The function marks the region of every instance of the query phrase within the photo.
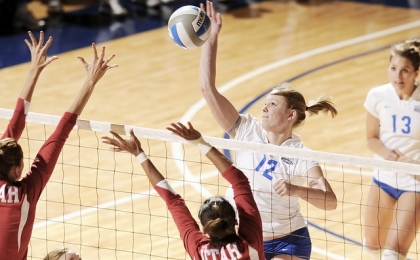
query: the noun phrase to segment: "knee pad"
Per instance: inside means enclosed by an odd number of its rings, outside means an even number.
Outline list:
[[[382,253],[382,257],[381,260],[406,260],[406,257],[402,255],[396,251],[389,249],[384,249]]]

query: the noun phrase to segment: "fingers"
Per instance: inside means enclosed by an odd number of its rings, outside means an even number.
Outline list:
[[[58,56],[52,56],[48,58],[48,60],[47,64],[51,63],[52,61],[58,59]]]
[[[95,60],[99,59],[98,58],[96,47],[95,43],[92,43],[92,47],[94,59]]]
[[[105,53],[105,46],[103,46],[101,51],[100,60],[101,61],[103,61]],[[106,62],[103,64],[105,65],[108,63]]]
[[[110,131],[110,132],[114,137],[116,139],[120,142],[124,142],[125,140],[117,133],[113,131]]]
[[[39,44],[39,46],[42,46],[44,42],[44,32],[42,31],[40,31]]]
[[[222,22],[222,18],[220,13],[217,13],[216,18],[217,25],[218,23],[220,25]]]
[[[43,48],[43,50],[45,50],[49,48],[51,44],[53,39],[52,36],[50,36],[45,44]]]
[[[274,183],[273,187],[275,191],[278,195],[283,196],[289,195],[289,188],[287,180],[281,179],[279,180],[278,180]]]
[[[191,123],[191,122],[186,123],[188,124],[188,128],[191,130],[195,130]]]
[[[166,129],[178,135],[179,135],[181,134],[179,128],[178,130],[176,125],[172,123],[172,125],[171,123],[172,128],[170,127],[166,127]]]
[[[24,41],[26,45],[27,45],[30,50],[32,46],[30,42],[26,39]]]
[[[105,140],[102,142],[109,144],[116,145],[115,142],[116,141],[124,141],[116,132],[112,131],[109,132],[113,135],[113,138],[106,136],[100,137]]]
[[[31,31],[28,31],[28,34],[31,40],[31,44],[28,40],[25,39],[25,43],[30,47],[35,47],[42,46],[44,42],[44,32],[42,31],[40,31],[39,41],[38,43],[35,37]],[[50,36],[48,41],[50,41],[49,44],[51,44],[52,38]]]
[[[79,56],[77,57],[82,63],[87,71],[90,70],[92,71],[90,73],[101,75],[98,77],[101,78],[104,74],[104,72],[108,70],[119,66],[116,64],[109,65],[109,63],[115,56],[115,54],[113,54],[105,60],[104,61],[105,53],[105,46],[102,47],[100,55],[98,55],[97,49],[95,43],[92,43],[92,47],[94,58],[92,63],[89,63],[85,61],[83,57]]]
[[[107,136],[104,136],[100,138],[104,140],[102,142],[106,144],[112,144],[112,141],[113,139]]]
[[[108,65],[108,64],[115,56],[115,54],[112,54],[104,63],[105,67],[106,65],[108,70],[109,69],[113,68],[118,67],[118,64],[116,64]]]
[[[82,62],[82,63],[85,68],[88,66],[87,62],[85,61],[83,57],[79,56],[76,57]]]
[[[134,133],[134,130],[132,129],[130,129],[130,138],[134,140],[137,146],[139,145],[139,143],[138,139]]]
[[[38,44],[36,39],[31,31],[28,31],[29,39],[30,37],[31,42],[29,42],[26,38],[24,41],[29,48],[32,49],[33,46],[37,46],[37,44]],[[42,32],[42,36],[43,38],[43,34]],[[41,35],[42,30],[40,33]]]
[[[28,33],[32,43],[32,45],[36,46],[37,45],[37,41],[35,37],[34,36],[30,30]]]
[[[169,124],[173,127],[167,127],[166,129],[181,137],[184,137],[186,135],[185,131],[186,127],[183,124],[178,122],[179,123],[173,123]]]
[[[136,137],[134,133],[134,130],[132,128],[130,131],[130,135],[134,137]]]
[[[213,14],[211,8],[211,3],[210,1],[206,1],[206,12],[209,17],[212,17]]]
[[[179,131],[183,131],[185,128],[185,126],[181,123],[177,122],[179,123],[171,123],[171,125],[175,130]]]
[[[188,129],[185,125],[180,122],[177,122],[176,124],[180,129],[184,131],[188,130]]]

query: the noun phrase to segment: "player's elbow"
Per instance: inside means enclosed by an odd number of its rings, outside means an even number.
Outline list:
[[[326,198],[325,209],[325,210],[330,211],[335,210],[337,207],[337,203],[338,205],[337,199],[335,195],[336,194],[333,194],[331,195]]]
[[[326,210],[329,211],[335,210],[337,207],[337,203],[338,205],[337,201],[329,201],[331,202],[327,202],[326,205]]]

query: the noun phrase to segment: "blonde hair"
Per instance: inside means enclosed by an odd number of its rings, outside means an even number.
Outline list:
[[[398,55],[407,59],[410,60],[416,72],[419,68],[420,64],[420,40],[418,39],[414,39],[412,40],[406,40],[405,42],[399,43],[395,45],[391,48],[391,51],[390,60],[393,56]]]
[[[274,86],[272,90],[269,94],[274,95],[278,95],[284,97],[286,101],[288,108],[296,110],[298,115],[294,127],[301,125],[306,118],[306,112],[308,112],[309,116],[316,115],[320,112],[324,112],[326,115],[329,111],[332,117],[334,117],[337,115],[337,111],[331,97],[324,95],[314,100],[309,101],[307,105],[305,99],[301,93],[291,87],[291,85],[287,82]]]
[[[62,256],[68,253],[72,253],[73,251],[71,249],[67,248],[58,248],[49,252],[44,258],[44,260],[57,260]],[[81,258],[79,259],[81,260]]]

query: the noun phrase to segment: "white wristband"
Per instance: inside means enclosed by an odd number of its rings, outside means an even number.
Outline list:
[[[136,157],[137,161],[141,163],[140,164],[146,161],[147,159],[148,161],[148,159],[147,155],[143,152],[142,152],[137,156]]]
[[[197,146],[200,152],[201,151],[205,156],[212,148],[213,147],[209,144],[205,142],[203,143],[198,143]]]
[[[212,146],[204,140],[202,136],[199,136],[201,137],[195,140],[191,140],[188,142],[194,145],[197,145],[198,149],[205,155],[206,154],[211,150]]]

